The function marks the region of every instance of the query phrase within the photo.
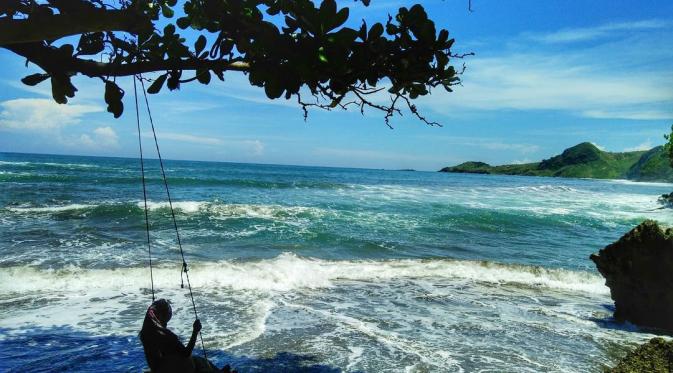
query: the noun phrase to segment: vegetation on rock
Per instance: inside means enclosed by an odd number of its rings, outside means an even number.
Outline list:
[[[496,174],[562,177],[613,179],[625,179],[641,181],[673,181],[673,168],[669,167],[667,155],[663,147],[659,146],[647,151],[623,152],[619,153],[602,151],[590,143],[584,142],[565,150],[560,154],[540,162],[493,166],[483,162],[466,162],[456,166],[442,168],[441,172]]]
[[[634,350],[626,355],[614,368],[608,369],[605,372],[612,373],[668,373],[673,372],[673,341],[667,341],[662,338],[653,338],[648,342],[638,347]]]

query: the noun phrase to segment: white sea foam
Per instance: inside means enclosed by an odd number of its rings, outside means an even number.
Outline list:
[[[667,182],[652,182],[638,181],[626,180],[617,179],[613,180],[605,180],[605,182],[617,184],[635,185],[652,186],[662,186],[666,187],[673,186],[673,183]]]
[[[20,213],[46,213],[61,212],[75,210],[88,209],[96,207],[98,205],[88,204],[67,204],[69,205],[55,206],[33,207],[7,207],[6,209],[13,212]]]
[[[609,293],[601,277],[591,273],[518,265],[511,265],[486,262],[446,260],[441,259],[423,260],[418,259],[371,261],[332,261],[299,257],[288,252],[272,259],[246,262],[228,261],[194,264],[191,268],[193,286],[206,289],[229,288],[234,290],[285,291],[334,287],[343,281],[379,282],[403,278],[410,279],[459,279],[473,282],[549,289],[600,294]],[[41,270],[25,267],[0,268],[0,291],[8,293],[41,290],[57,291],[61,290],[80,291],[95,288],[110,288],[131,291],[147,285],[147,268],[102,269],[98,270],[69,267],[59,270]],[[155,268],[154,277],[157,283],[174,281],[175,268]]]
[[[285,218],[298,216],[304,214],[314,217],[323,216],[327,212],[319,208],[300,206],[266,205],[248,204],[226,204],[218,202],[198,201],[179,201],[173,203],[173,208],[185,214],[206,213],[213,219],[219,220],[224,220],[232,218],[253,218],[271,220],[286,220]],[[148,201],[148,208],[152,211],[169,209],[169,202],[156,202]],[[144,203],[141,201],[136,203],[139,208],[143,208]]]
[[[176,201],[171,203],[174,209],[179,210],[184,213],[195,213],[207,206],[208,202],[202,201]],[[150,211],[154,211],[162,209],[169,209],[169,202],[158,202],[148,201],[147,206]],[[144,201],[139,201],[136,205],[140,208],[144,208]]]
[[[20,161],[16,162],[10,161],[0,161],[0,166],[4,165],[13,166],[30,166],[34,165],[39,167],[40,166],[60,167],[65,168],[100,168],[100,166],[92,164],[72,163],[67,163],[45,162],[34,162]]]

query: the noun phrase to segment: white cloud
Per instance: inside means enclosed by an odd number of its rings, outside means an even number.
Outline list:
[[[192,144],[223,147],[233,152],[242,152],[254,156],[259,156],[264,154],[265,146],[263,142],[259,140],[239,139],[226,139],[209,136],[201,136],[183,133],[167,132],[159,132],[156,137],[160,140],[166,140]],[[143,137],[152,139],[154,137],[150,131],[142,134]]]
[[[83,146],[83,147],[99,149],[104,148],[110,149],[111,148],[117,148],[119,144],[118,141],[118,136],[116,132],[113,128],[107,126],[105,127],[99,127],[89,134],[82,134],[78,137],[61,137],[60,142],[69,147],[78,147]]]
[[[594,142],[591,142],[591,144],[595,146],[597,148],[602,151],[607,151],[607,149],[605,147],[598,144]]]
[[[326,156],[336,158],[343,158],[347,160],[351,160],[355,158],[361,159],[391,161],[405,161],[436,160],[433,158],[413,155],[396,152],[383,151],[364,149],[335,148],[329,147],[319,147],[314,149],[313,150],[313,154],[317,156]]]
[[[222,145],[225,143],[222,139],[214,137],[197,136],[189,134],[178,133],[168,132],[161,132],[157,134],[157,138],[163,140],[169,140],[187,143],[206,145]],[[152,138],[152,133],[143,133],[143,137]]]
[[[19,130],[35,131],[42,130],[53,130],[65,126],[79,123],[84,115],[95,112],[99,112],[103,110],[101,107],[93,105],[72,104],[60,105],[50,99],[24,98],[2,101],[1,103],[0,120],[0,128]]]
[[[589,118],[606,119],[620,119],[643,120],[662,120],[673,119],[673,110],[668,111],[658,110],[630,110],[627,109],[623,110],[587,110],[582,112],[582,115]]]
[[[100,145],[108,147],[117,146],[118,144],[118,136],[112,127],[107,126],[105,127],[99,127],[94,130],[95,139]]]
[[[640,21],[613,23],[609,23],[592,27],[580,28],[569,28],[550,33],[542,34],[529,34],[529,38],[546,43],[566,43],[586,41],[609,36],[616,36],[623,32],[627,32],[642,31],[665,28],[671,26],[670,22],[659,20],[644,20]]]
[[[651,149],[656,146],[648,139],[648,140],[638,145],[632,147],[628,147],[623,150],[624,152],[637,151],[646,151]]]
[[[421,103],[440,113],[447,115],[456,115],[463,111],[502,110],[561,110],[592,118],[653,119],[667,119],[673,117],[673,90],[669,89],[673,82],[673,73],[664,71],[650,72],[625,69],[617,70],[602,67],[600,56],[580,53],[576,55],[555,53],[537,54],[513,53],[491,58],[476,58],[469,61],[469,69],[463,77],[463,86],[456,88],[454,93],[448,93],[438,89],[430,96],[421,99]]]
[[[538,145],[523,143],[513,143],[504,141],[503,139],[497,138],[458,136],[417,136],[418,138],[428,140],[438,140],[445,144],[460,145],[470,147],[475,147],[488,150],[497,150],[514,151],[523,154],[528,154],[537,152],[541,149]]]
[[[540,160],[534,160],[527,158],[523,158],[525,159],[520,159],[511,161],[511,164],[525,164],[537,162]]]
[[[252,155],[259,156],[263,154],[264,152],[265,147],[263,143],[261,141],[257,140],[247,140],[243,142],[243,143],[249,147]]]
[[[503,150],[516,151],[524,154],[537,152],[541,148],[537,145],[525,144],[510,143],[498,142],[476,142],[465,144],[481,147],[490,150]]]

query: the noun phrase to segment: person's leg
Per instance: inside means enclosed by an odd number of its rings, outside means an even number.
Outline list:
[[[221,369],[217,368],[213,363],[206,359],[202,357],[196,356],[192,356],[192,360],[195,367],[195,373],[236,373],[236,370],[231,369],[229,365],[227,365]]]
[[[195,373],[205,373],[220,372],[220,370],[216,367],[211,362],[204,358],[199,356],[192,356],[192,361],[195,368]]]
[[[156,373],[195,373],[196,371],[194,363],[192,359],[178,356],[169,356],[164,358],[159,368]]]

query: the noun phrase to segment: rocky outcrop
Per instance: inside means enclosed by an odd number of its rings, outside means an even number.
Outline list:
[[[672,192],[668,194],[664,194],[659,197],[659,202],[666,206],[671,207],[673,207],[673,192]]]
[[[606,284],[610,289],[612,298],[615,303],[615,319],[624,320],[641,326],[673,331],[673,230],[669,228],[665,232],[653,221],[648,220],[642,223],[614,243],[604,248],[597,254],[592,254],[590,258],[596,265],[599,271],[606,279]]]
[[[618,363],[618,365],[611,369],[607,369],[606,372],[613,373],[670,373],[673,369],[673,342],[665,340],[661,338],[652,338],[649,342],[642,345],[631,352]]]

